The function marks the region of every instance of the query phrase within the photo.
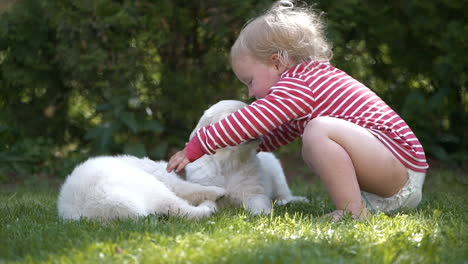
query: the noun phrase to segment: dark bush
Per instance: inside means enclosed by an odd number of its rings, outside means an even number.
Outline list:
[[[106,0],[18,0],[0,15],[0,174],[33,166],[54,172],[54,165],[59,171],[61,162],[53,161],[77,155],[85,157],[102,153],[127,153],[159,159],[165,158],[171,147],[181,148],[204,109],[221,99],[246,99],[246,91],[231,72],[228,56],[229,49],[243,25],[249,18],[261,12],[270,5],[272,1],[196,1],[142,0],[128,1]],[[334,46],[334,64],[351,74],[373,89],[406,119],[423,143],[429,156],[442,161],[457,164],[466,164],[468,147],[466,131],[467,110],[468,106],[466,62],[468,28],[465,20],[461,1],[434,1],[368,2],[345,0],[341,1],[318,1],[315,7],[325,11],[324,18],[328,25],[329,38]]]

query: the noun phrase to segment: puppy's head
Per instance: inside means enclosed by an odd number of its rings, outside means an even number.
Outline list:
[[[235,100],[222,100],[208,108],[204,113],[200,119],[197,125],[190,135],[190,139],[195,136],[197,130],[205,126],[213,124],[218,122],[225,118],[229,115],[247,106],[248,105],[243,102]],[[256,146],[251,146],[256,149],[261,140],[257,140],[253,140],[242,143],[241,145],[253,145],[254,142]]]
[[[196,131],[202,127],[216,123],[220,121],[229,115],[241,109],[247,105],[241,101],[233,100],[222,100],[208,108],[204,113],[200,119],[197,125],[190,135],[190,140],[194,136]]]

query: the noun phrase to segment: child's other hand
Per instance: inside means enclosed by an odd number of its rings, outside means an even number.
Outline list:
[[[190,163],[185,154],[185,149],[181,151],[179,151],[172,156],[169,161],[166,168],[167,172],[171,172],[175,169],[176,172],[180,172],[186,165]]]

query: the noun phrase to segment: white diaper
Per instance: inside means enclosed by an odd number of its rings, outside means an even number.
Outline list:
[[[414,208],[420,203],[422,196],[422,188],[425,178],[426,174],[421,172],[417,172],[407,169],[408,175],[408,180],[401,190],[396,194],[392,197],[386,198],[381,197],[375,194],[362,191],[361,195],[367,207],[370,211],[374,213],[378,212],[393,213],[397,211],[402,208]]]

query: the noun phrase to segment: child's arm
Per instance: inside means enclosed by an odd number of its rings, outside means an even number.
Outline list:
[[[186,146],[185,151],[186,158],[189,162],[193,162],[205,154],[214,154],[216,149],[231,146],[236,146],[243,142],[257,138],[266,135],[266,140],[272,139],[277,137],[286,139],[282,143],[287,144],[293,140],[293,134],[296,138],[299,134],[293,130],[289,132],[285,131],[291,126],[281,126],[292,120],[305,117],[313,111],[313,106],[315,103],[310,90],[303,81],[295,79],[284,79],[273,86],[269,95],[256,101],[252,104],[228,116],[219,122],[202,128],[197,131],[195,135]],[[273,146],[265,147],[265,149],[276,148],[283,144],[274,144]],[[171,164],[171,168],[178,168],[179,166]]]
[[[300,132],[294,127],[289,124],[291,123],[285,123],[277,128],[262,136],[262,141],[259,147],[261,151],[270,152],[274,151],[280,147],[288,144],[295,140],[299,135],[300,137]]]

